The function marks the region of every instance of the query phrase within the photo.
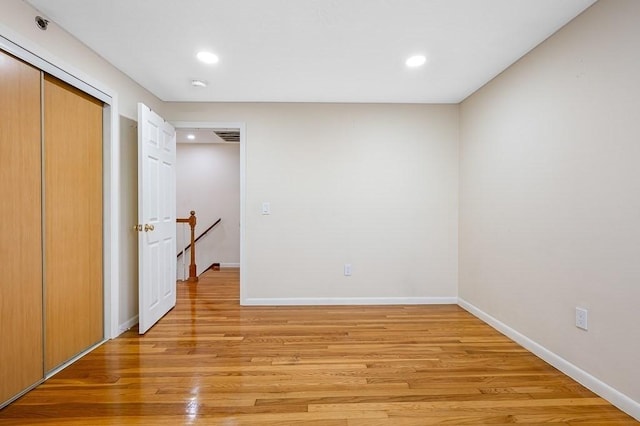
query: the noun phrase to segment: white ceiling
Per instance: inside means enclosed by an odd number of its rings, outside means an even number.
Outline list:
[[[182,0],[27,0],[46,17],[64,28],[133,79],[164,101],[214,101],[459,103],[592,4],[595,0]],[[221,58],[218,64],[206,65],[197,61],[194,54],[203,49],[213,51]],[[420,69],[408,69],[404,63],[407,57],[418,52],[427,56],[427,64]],[[208,81],[208,87],[199,89],[190,85],[192,78]]]

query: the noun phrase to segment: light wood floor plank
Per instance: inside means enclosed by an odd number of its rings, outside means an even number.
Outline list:
[[[29,424],[102,425],[113,424],[176,425],[180,424],[285,426],[298,425],[327,426],[524,424],[529,425],[634,425],[639,423],[455,305],[391,306],[240,307],[238,301],[238,270],[209,271],[197,284],[179,283],[177,307],[142,337],[134,329],[100,347],[0,412],[0,425]]]

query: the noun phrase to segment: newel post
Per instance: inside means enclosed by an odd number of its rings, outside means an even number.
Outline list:
[[[188,282],[198,282],[196,263],[195,258],[195,232],[196,220],[195,211],[191,210],[188,222],[190,227],[191,243],[190,258],[189,275]]]
[[[190,248],[190,258],[189,273],[188,282],[196,282],[198,281],[196,264],[195,259],[195,234],[196,218],[195,211],[191,210],[189,218],[177,218],[176,221],[178,223],[188,223],[190,227],[190,232],[191,242],[187,249]]]

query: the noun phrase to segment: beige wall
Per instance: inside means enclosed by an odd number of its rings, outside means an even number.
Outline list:
[[[223,220],[197,243],[196,260],[198,275],[214,262],[220,263],[224,266],[239,266],[240,258],[240,144],[210,144],[178,143],[176,164],[177,216],[187,218],[191,210],[195,210],[197,218],[196,234],[200,234],[218,219]],[[189,233],[186,234],[186,245],[183,236],[182,224],[178,229],[178,249],[189,244]],[[178,277],[185,278],[181,259],[178,263]],[[187,267],[186,276],[188,276],[188,252],[186,258]]]
[[[640,2],[633,0],[601,0],[570,24],[461,104],[460,206],[460,297],[473,305],[628,396],[640,402],[640,329],[637,317],[640,298],[640,76],[640,24]],[[589,332],[580,330],[574,326],[574,309],[578,306],[589,309]]]
[[[120,194],[120,237],[118,255],[119,253],[119,318],[118,323],[121,331],[129,328],[137,323],[138,313],[138,234],[132,230],[133,225],[138,223],[138,190],[137,186],[138,154],[138,134],[136,121],[122,117],[120,117],[120,178],[123,183]]]
[[[345,298],[367,299],[457,297],[457,265],[458,107],[454,105],[281,104],[239,104],[173,103],[167,105],[167,119],[174,121],[244,122],[246,126],[246,267],[243,271],[245,302],[255,301],[316,303],[320,300],[338,302]],[[271,203],[272,215],[260,215],[263,200]],[[343,277],[344,263],[352,264],[353,276]]]

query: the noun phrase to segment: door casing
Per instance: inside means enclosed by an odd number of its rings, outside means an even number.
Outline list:
[[[245,275],[241,272],[246,270],[246,258],[245,254],[246,240],[246,124],[243,122],[216,122],[206,121],[200,122],[178,121],[173,121],[172,124],[177,129],[238,129],[240,133],[240,272],[240,303],[242,304],[246,294]]]

